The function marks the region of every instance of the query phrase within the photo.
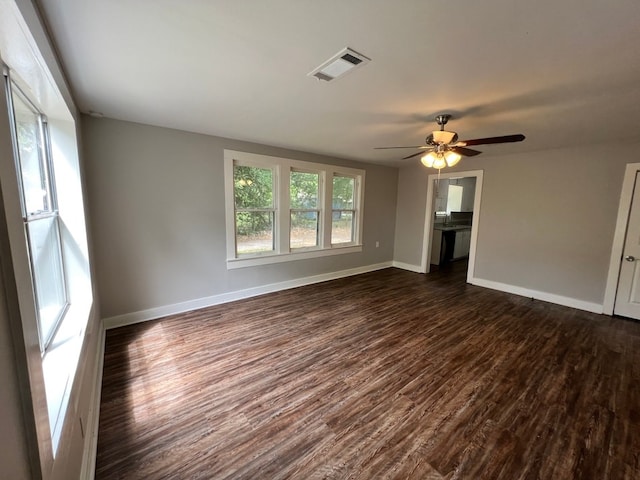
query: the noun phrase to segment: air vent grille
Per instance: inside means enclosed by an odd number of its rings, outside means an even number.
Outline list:
[[[345,46],[345,48],[308,74],[319,80],[330,81],[342,76],[351,71],[364,65],[371,60],[363,55]]]
[[[356,57],[348,53],[345,54],[340,57],[340,58],[353,64],[356,65],[360,64],[362,61],[362,59]]]

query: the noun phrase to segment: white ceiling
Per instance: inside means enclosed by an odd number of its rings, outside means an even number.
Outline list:
[[[447,127],[459,133],[461,139],[521,133],[528,137],[523,143],[477,147],[486,153],[497,154],[612,141],[640,141],[640,2],[636,0],[545,0],[536,2],[519,0],[322,0],[39,0],[63,61],[81,111],[99,111],[110,117],[371,162],[387,163],[413,152],[409,150],[375,151],[376,146],[422,144],[426,135],[437,127],[433,119],[437,113],[452,113],[454,118]],[[347,45],[372,59],[370,63],[333,82],[319,82],[306,74]]]

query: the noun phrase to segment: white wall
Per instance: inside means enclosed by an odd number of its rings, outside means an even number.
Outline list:
[[[485,170],[480,215],[473,216],[479,223],[475,276],[481,279],[598,304],[602,303],[625,164],[640,160],[640,144],[630,145],[616,144],[580,147],[492,157],[488,154],[470,159],[463,159],[454,171],[477,169]],[[413,165],[400,170],[398,192],[398,211],[396,233],[396,258],[413,265],[420,265],[426,197],[427,169],[418,165]],[[399,213],[411,211],[411,215]]]
[[[83,120],[90,216],[96,251],[96,268],[102,313],[105,318],[149,310],[236,291],[301,278],[392,261],[396,210],[397,169],[363,164],[209,136],[109,119],[96,119],[86,116]],[[356,167],[366,169],[363,238],[363,252],[230,270],[226,269],[225,216],[223,172],[223,149],[229,149],[322,163]]]

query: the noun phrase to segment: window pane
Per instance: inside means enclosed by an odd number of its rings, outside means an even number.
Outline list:
[[[448,195],[447,202],[446,213],[449,214],[453,211],[459,211],[461,210],[463,191],[463,187],[458,185],[449,185],[448,190]]]
[[[67,303],[64,282],[57,217],[49,217],[31,221],[27,223],[30,252],[35,286],[42,345],[46,345],[51,337]]]
[[[273,172],[271,169],[246,166],[242,166],[234,165],[234,195],[235,205],[238,209],[267,208],[273,208]]]
[[[332,223],[331,242],[332,244],[347,243],[353,242],[353,222],[354,216],[352,211],[333,211],[332,216]]]
[[[273,232],[274,220],[274,212],[236,212],[236,248],[237,254],[247,254],[274,251],[274,236]]]
[[[318,200],[319,174],[315,173],[309,173],[292,171],[290,175],[290,207],[293,209],[316,209]]]
[[[353,177],[335,176],[333,178],[333,189],[332,208],[336,210],[353,210],[354,186],[355,181]]]
[[[292,248],[314,247],[318,245],[318,211],[298,211],[296,212],[291,212],[291,221],[290,246]]]
[[[51,211],[51,203],[49,197],[49,188],[40,127],[40,115],[31,107],[14,86],[12,90],[12,97],[14,109],[18,151],[25,205],[27,215],[45,211]]]

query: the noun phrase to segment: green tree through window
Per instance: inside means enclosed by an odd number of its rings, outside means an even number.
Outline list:
[[[273,232],[275,219],[274,196],[274,178],[273,169],[248,166],[234,165],[234,187],[235,221],[237,238],[236,243],[236,250],[238,254],[245,254],[262,252],[274,250],[274,236]]]
[[[332,220],[331,243],[335,244],[350,243],[354,241],[354,232],[355,210],[354,206],[355,178],[346,176],[334,175],[333,180],[332,211]]]
[[[320,210],[318,206],[319,178],[319,173],[309,172],[291,171],[290,176],[290,213],[291,217],[290,232],[290,248],[297,248],[314,247],[318,245],[319,222]]]

